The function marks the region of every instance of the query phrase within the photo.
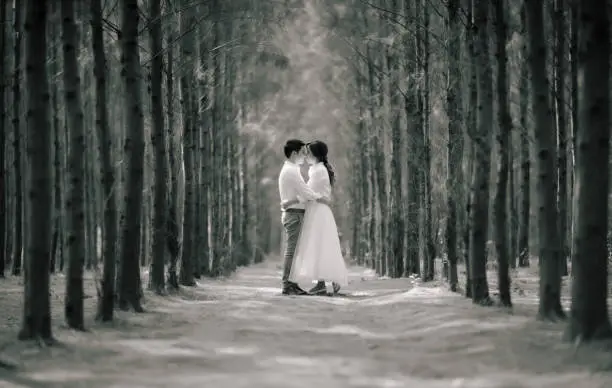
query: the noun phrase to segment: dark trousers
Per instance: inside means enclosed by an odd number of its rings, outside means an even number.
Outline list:
[[[290,284],[289,278],[298,241],[301,230],[303,218],[304,218],[304,210],[298,209],[289,209],[282,213],[282,222],[284,229],[284,262],[282,280],[283,288]]]

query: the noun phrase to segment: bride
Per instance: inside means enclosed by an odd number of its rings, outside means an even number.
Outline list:
[[[330,207],[326,204],[310,200],[306,205],[306,210],[289,279],[294,282],[308,281],[317,283],[308,293],[318,295],[327,293],[326,282],[332,282],[334,294],[338,293],[340,287],[348,285],[348,272],[342,255],[336,222]],[[327,159],[328,153],[328,146],[323,141],[313,141],[307,145],[307,156],[306,161],[310,164],[308,186],[315,192],[327,198],[331,198],[332,188],[335,182],[335,174]],[[286,201],[283,205],[288,206],[302,200]]]

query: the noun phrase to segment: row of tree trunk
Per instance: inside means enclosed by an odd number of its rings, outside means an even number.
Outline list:
[[[227,275],[238,267],[261,261],[270,250],[273,236],[269,227],[271,192],[261,188],[264,165],[247,163],[265,140],[243,130],[246,121],[259,114],[258,98],[238,85],[248,78],[265,78],[265,72],[275,65],[263,60],[265,53],[246,50],[266,27],[257,22],[285,10],[250,3],[231,4],[215,1],[195,6],[187,1],[162,5],[160,0],[147,1],[146,24],[137,0],[121,0],[120,7],[104,17],[101,0],[80,3],[64,0],[44,6],[32,1],[0,6],[3,21],[9,11],[13,13],[14,33],[3,25],[1,55],[12,59],[12,67],[3,59],[0,71],[3,81],[11,73],[12,91],[3,86],[0,150],[2,148],[0,227],[1,277],[9,264],[12,275],[25,275],[24,319],[19,338],[52,341],[49,275],[58,270],[66,273],[65,320],[70,327],[84,330],[84,270],[92,269],[98,290],[98,319],[112,321],[115,307],[143,312],[142,267],[149,267],[149,288],[160,295],[183,286],[196,286],[195,278]],[[250,18],[227,22],[227,15],[251,14]],[[12,108],[10,117],[5,114],[7,106]]]
[[[609,330],[605,300],[607,296],[607,217],[609,116],[608,66],[609,36],[605,11],[594,17],[595,8],[605,9],[605,2],[595,0],[571,5],[564,0],[512,3],[502,0],[483,2],[452,0],[446,2],[446,13],[432,16],[419,0],[382,0],[372,3],[354,2],[353,14],[346,18],[359,26],[353,44],[355,83],[359,100],[356,140],[363,153],[352,163],[356,172],[352,182],[351,210],[354,215],[351,250],[356,260],[371,265],[380,274],[395,277],[419,274],[425,282],[433,279],[434,256],[443,257],[443,273],[454,292],[459,289],[458,263],[466,263],[466,295],[481,305],[492,305],[487,276],[488,260],[495,259],[500,304],[511,307],[510,268],[530,266],[530,251],[537,255],[540,271],[540,318],[554,320],[566,318],[561,303],[562,276],[568,275],[568,261],[572,258],[573,291],[573,296],[570,336],[589,338]],[[597,76],[599,83],[579,84],[576,79],[581,69]],[[441,163],[430,157],[432,147],[440,152]],[[443,81],[432,82],[431,76],[444,71]],[[442,49],[442,53],[430,50],[430,45]]]

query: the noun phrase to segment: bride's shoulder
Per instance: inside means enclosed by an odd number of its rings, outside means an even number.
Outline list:
[[[310,166],[309,170],[310,172],[314,172],[326,170],[325,166],[321,163],[317,163],[315,164]]]

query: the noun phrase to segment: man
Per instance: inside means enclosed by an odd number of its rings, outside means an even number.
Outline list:
[[[282,215],[281,219],[284,229],[284,240],[285,244],[282,283],[282,295],[305,295],[309,294],[296,283],[289,281],[289,277],[305,211],[305,206],[304,202],[311,200],[317,200],[324,203],[328,202],[310,189],[306,184],[301,174],[299,165],[304,162],[304,156],[305,144],[302,140],[292,139],[287,141],[284,147],[284,153],[286,160],[280,172],[278,180],[280,199],[281,204],[287,202],[295,202],[296,199],[300,199],[300,203],[295,203],[286,207],[281,207]]]

